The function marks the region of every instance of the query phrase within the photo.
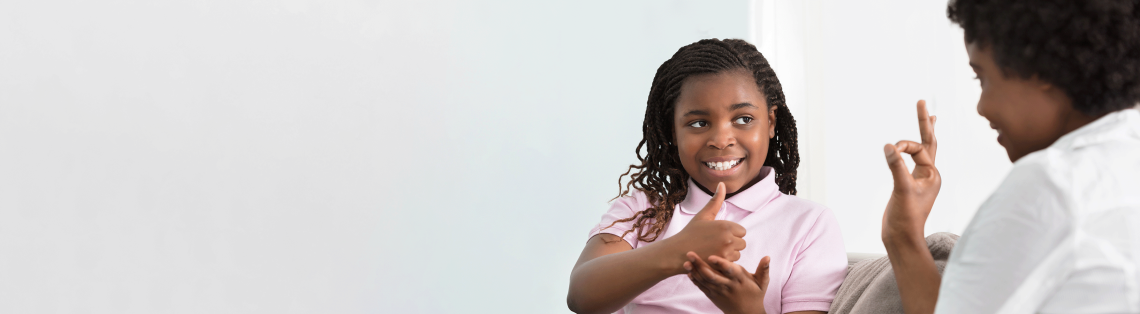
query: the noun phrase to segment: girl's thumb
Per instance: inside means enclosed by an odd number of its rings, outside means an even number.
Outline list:
[[[770,266],[770,256],[765,256],[760,262],[756,270],[755,274],[753,274],[754,278],[758,284],[762,291],[766,291],[770,280],[769,272]]]
[[[713,196],[703,209],[694,216],[694,220],[715,220],[716,216],[723,204],[726,193],[723,181],[722,183],[718,183],[716,191]]]

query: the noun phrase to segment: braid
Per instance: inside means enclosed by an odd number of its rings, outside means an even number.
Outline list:
[[[785,97],[782,91],[782,85],[768,62],[754,46],[742,40],[736,39],[724,40],[734,47],[751,71],[766,98],[769,108],[776,107],[776,119],[775,136],[770,143],[768,153],[764,165],[773,167],[776,173],[775,180],[781,192],[790,195],[797,195],[796,187],[797,171],[800,162],[798,146],[798,133],[795,120],[786,104]]]
[[[795,181],[799,158],[795,121],[787,107],[781,85],[769,63],[753,45],[738,39],[705,39],[681,48],[659,67],[652,82],[642,129],[643,137],[634,151],[641,164],[630,165],[626,173],[619,177],[619,195],[614,199],[629,195],[635,189],[644,193],[652,206],[637,213],[632,217],[619,220],[613,223],[634,221],[633,227],[624,234],[637,230],[638,239],[647,242],[655,241],[665,230],[665,226],[671,219],[676,205],[683,201],[689,192],[687,182],[690,178],[682,166],[674,140],[673,120],[675,103],[680,94],[682,85],[687,78],[695,75],[717,73],[743,69],[751,72],[765,97],[769,108],[776,106],[776,119],[775,136],[770,143],[765,165],[773,167],[776,173],[775,180],[781,192],[792,195],[796,194]],[[629,175],[630,181],[623,188],[620,180]]]

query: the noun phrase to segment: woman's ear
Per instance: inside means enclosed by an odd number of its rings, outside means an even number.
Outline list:
[[[1055,85],[1051,83],[1041,80],[1035,75],[1028,79],[1035,84],[1036,84],[1038,89],[1050,98],[1060,103],[1068,103],[1070,108],[1072,102],[1070,97],[1062,90]]]
[[[776,106],[770,106],[769,109],[768,113],[769,131],[769,139],[774,138],[775,134],[776,116]]]
[[[1040,90],[1047,93],[1052,90],[1056,87],[1052,84],[1043,80],[1040,80],[1037,75],[1032,75],[1028,81],[1036,83],[1039,90]]]

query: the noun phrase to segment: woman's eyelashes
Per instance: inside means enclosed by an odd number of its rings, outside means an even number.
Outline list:
[[[743,116],[736,118],[733,123],[744,125],[748,124],[752,122],[753,118],[749,116]]]
[[[709,124],[705,121],[701,120],[697,120],[689,123],[688,126],[695,128],[701,128],[706,126]]]

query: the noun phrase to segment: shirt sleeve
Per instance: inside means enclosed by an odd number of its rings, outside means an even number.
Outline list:
[[[1025,156],[1025,162],[1017,164],[996,191],[979,209],[952,251],[943,276],[935,313],[996,313],[1042,261],[1047,259],[1055,249],[1060,247],[1072,229],[1066,196],[1062,183],[1068,180],[1058,180],[1058,171],[1050,171],[1043,154]],[[1032,287],[1044,292],[1049,286]]]
[[[786,313],[798,311],[828,311],[835,296],[846,275],[847,259],[839,223],[830,210],[824,210],[816,218],[799,248],[787,282],[782,290],[782,312]]]
[[[615,201],[607,212],[603,215],[601,220],[590,232],[587,239],[589,239],[600,233],[606,233],[615,235],[623,238],[633,248],[637,248],[638,243],[636,230],[626,233],[626,231],[632,229],[636,220],[617,222],[619,220],[633,217],[638,212],[647,208],[647,203],[643,194],[636,190],[631,196],[622,197]]]

